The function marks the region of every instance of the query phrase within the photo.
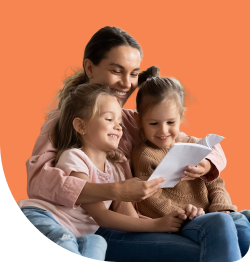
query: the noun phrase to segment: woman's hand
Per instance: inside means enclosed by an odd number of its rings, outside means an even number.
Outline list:
[[[205,213],[203,209],[204,208],[198,208],[190,204],[189,204],[184,208],[185,212],[185,215],[191,220],[195,217],[202,215],[206,214]]]
[[[161,178],[156,178],[149,181],[143,181],[138,178],[134,178],[130,179],[117,183],[116,182],[117,189],[116,187],[117,197],[116,199],[120,201],[131,202],[138,202],[147,198],[151,196],[160,188],[161,188],[161,184],[160,183],[164,182],[166,178],[160,177]]]
[[[163,217],[162,218],[154,219],[156,227],[155,230],[157,232],[177,232],[181,226],[183,222],[187,217],[185,214],[185,211],[181,209],[179,209],[171,212]]]
[[[209,160],[205,159],[204,159],[196,166],[187,166],[187,168],[183,171],[185,175],[185,177],[181,178],[180,182],[181,181],[188,180],[193,180],[200,177],[205,175],[211,171],[211,170],[214,166]]]

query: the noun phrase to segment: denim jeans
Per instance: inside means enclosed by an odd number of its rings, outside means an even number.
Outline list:
[[[90,234],[85,236],[76,238],[67,228],[63,228],[52,216],[50,212],[36,207],[23,207],[21,209],[24,214],[33,225],[42,233],[51,240],[60,246],[72,252],[82,256],[98,260],[104,261],[106,249],[107,249],[107,244],[105,240],[100,236],[94,234]]]
[[[250,244],[250,211],[248,210],[244,210],[239,212],[234,212],[230,213],[230,215],[233,219],[236,227],[238,236],[239,244],[242,256],[243,258],[247,252],[248,252]]]
[[[197,262],[231,262],[236,261],[242,258],[238,242],[236,227],[232,218],[228,214],[222,213],[210,213],[199,217],[197,217],[187,223],[185,223],[178,234],[160,233],[143,233],[127,232],[102,228],[101,227],[97,230],[96,234],[103,236],[106,240],[108,244],[106,255],[106,261],[127,262],[167,262],[184,262],[188,261]]]

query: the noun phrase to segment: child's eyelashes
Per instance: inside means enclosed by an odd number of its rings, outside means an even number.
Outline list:
[[[176,122],[174,121],[168,121],[167,123],[168,125],[172,125]],[[159,122],[155,122],[151,123],[148,124],[152,125],[157,125],[158,123]]]
[[[107,118],[104,120],[112,122],[114,120],[111,118]],[[123,128],[124,127],[123,123],[119,123],[119,125]]]

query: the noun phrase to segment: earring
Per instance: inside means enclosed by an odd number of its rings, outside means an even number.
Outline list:
[[[83,135],[85,135],[84,131],[82,134]]]
[[[90,76],[88,76],[89,79],[93,77],[91,74]]]

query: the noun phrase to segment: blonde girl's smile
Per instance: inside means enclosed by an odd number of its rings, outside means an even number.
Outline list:
[[[107,135],[114,139],[116,140],[120,138],[119,135],[118,135],[111,134]]]
[[[98,108],[92,120],[87,124],[86,129],[86,134],[82,136],[85,141],[86,139],[86,149],[87,151],[92,148],[99,149],[103,151],[103,152],[107,152],[118,148],[119,141],[122,135],[122,131],[121,122],[122,122],[121,107],[116,97],[108,95],[104,95],[98,99],[97,108]]]

